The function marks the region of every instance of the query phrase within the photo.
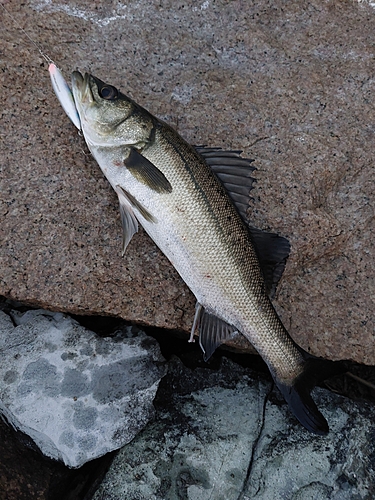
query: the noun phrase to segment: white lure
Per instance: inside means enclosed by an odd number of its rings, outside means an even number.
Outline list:
[[[74,100],[73,95],[68,85],[61,72],[58,68],[54,63],[50,63],[48,68],[50,75],[53,89],[62,107],[74,125],[81,131],[81,123]]]

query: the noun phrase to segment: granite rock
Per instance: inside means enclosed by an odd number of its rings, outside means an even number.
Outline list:
[[[224,358],[220,371],[212,373],[207,369],[189,370],[176,357],[170,365],[168,374],[162,382],[155,402],[157,417],[133,441],[118,453],[102,483],[94,495],[94,500],[173,500],[179,498],[187,500],[251,500],[287,499],[302,500],[320,499],[341,500],[370,500],[375,495],[375,462],[373,410],[368,404],[355,403],[345,398],[320,389],[314,390],[314,396],[330,424],[330,433],[325,438],[312,435],[302,428],[291,415],[285,403],[279,400],[276,393],[270,392],[270,382]]]
[[[248,212],[252,225],[282,234],[291,240],[292,251],[274,304],[295,341],[314,354],[333,359],[349,359],[375,365],[374,334],[375,269],[373,265],[375,238],[373,209],[375,112],[373,104],[375,44],[375,10],[371,3],[351,1],[256,1],[149,2],[145,0],[110,3],[100,0],[93,2],[32,0],[23,4],[12,0],[5,4],[16,20],[68,76],[75,69],[87,70],[115,85],[177,129],[189,142],[244,150],[244,154],[255,159],[257,181]],[[115,315],[136,322],[189,331],[194,313],[194,298],[165,258],[142,231],[132,240],[124,259],[121,255],[121,225],[115,196],[52,92],[46,62],[6,13],[1,11],[1,71],[0,258],[0,295],[50,309],[83,314]]]
[[[12,426],[31,437],[38,447],[46,456],[62,461],[70,467],[79,467],[88,461],[101,456],[128,443],[147,423],[154,415],[153,401],[161,378],[165,373],[166,367],[157,342],[139,331],[135,333],[130,326],[113,338],[102,338],[80,326],[76,321],[61,313],[53,313],[41,310],[35,310],[24,313],[12,312],[10,317],[0,310],[0,412]]]

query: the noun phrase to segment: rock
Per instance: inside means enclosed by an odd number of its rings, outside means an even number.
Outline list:
[[[78,469],[70,469],[59,462],[49,459],[42,455],[30,438],[16,431],[0,419],[0,499],[5,500],[80,500],[91,498],[87,495],[88,491],[95,491],[113,459],[114,452],[89,462]]]
[[[165,373],[165,364],[156,341],[141,332],[136,333],[131,326],[114,338],[101,338],[80,326],[76,321],[63,314],[38,310],[22,313],[12,312],[12,318],[0,310],[0,351],[1,355],[0,376],[0,411],[11,425],[29,436],[46,456],[62,461],[70,467],[79,467],[88,461],[101,456],[128,443],[146,424],[154,415],[153,401],[160,379]]]
[[[78,66],[117,86],[155,114],[170,123],[192,144],[205,144],[243,150],[245,155],[255,159],[257,181],[248,213],[253,225],[280,233],[291,241],[292,250],[275,304],[294,340],[311,353],[333,359],[349,359],[375,365],[374,334],[374,266],[375,238],[373,208],[374,123],[373,84],[375,9],[366,3],[316,0],[302,4],[298,1],[217,2],[132,2],[111,4],[71,0],[65,4],[46,1],[5,4],[20,25],[54,59],[67,77]],[[0,295],[50,309],[86,314],[111,315],[146,324],[189,331],[194,313],[195,300],[175,271],[142,231],[132,240],[124,259],[121,255],[121,228],[116,197],[52,92],[45,61],[8,16],[3,12],[3,70],[0,75],[2,122],[1,134],[0,217]]]
[[[359,404],[321,389],[314,390],[314,396],[330,424],[330,433],[325,438],[310,434],[299,425],[276,393],[270,393],[270,382],[224,358],[219,372],[203,369],[186,369],[176,357],[170,365],[168,374],[162,382],[155,402],[157,417],[133,441],[118,453],[102,483],[94,495],[94,500],[160,500],[182,498],[188,500],[223,499],[264,500],[275,498],[306,500],[321,498],[344,500],[373,498],[375,493],[374,427],[372,410],[368,404]]]

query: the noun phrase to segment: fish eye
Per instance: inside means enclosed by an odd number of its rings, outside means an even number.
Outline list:
[[[107,84],[99,89],[99,93],[100,97],[106,100],[113,100],[117,99],[118,95],[118,92],[116,88]]]

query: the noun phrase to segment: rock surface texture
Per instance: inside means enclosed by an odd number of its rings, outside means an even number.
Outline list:
[[[128,443],[147,423],[154,415],[153,401],[161,378],[165,373],[165,364],[156,341],[141,332],[133,333],[131,327],[114,338],[102,338],[80,326],[77,322],[62,314],[36,310],[21,314],[13,311],[11,317],[0,310],[0,411],[14,427],[31,437],[46,456],[62,461],[70,467],[79,467],[88,461],[101,456]]]
[[[375,460],[373,412],[369,405],[359,404],[321,389],[316,390],[314,396],[330,424],[330,434],[323,438],[306,432],[290,414],[286,405],[278,399],[277,394],[270,393],[269,382],[225,359],[219,372],[211,372],[207,369],[188,370],[176,357],[171,364],[168,374],[162,382],[155,402],[157,417],[132,442],[120,451],[95,495],[93,500],[172,500],[176,499],[195,500],[256,500],[283,499],[305,500],[318,499],[343,500],[369,500],[375,496]]]
[[[290,239],[292,250],[275,304],[287,328],[297,343],[314,354],[333,359],[349,359],[375,365],[374,335],[375,243],[374,192],[375,110],[374,105],[375,9],[368,3],[350,0],[271,2],[264,0],[254,2],[210,0],[196,2],[168,1],[92,2],[31,0],[25,4],[11,0],[5,5],[20,25],[51,56],[67,78],[73,69],[87,70],[117,87],[176,128],[188,142],[244,150],[244,154],[255,159],[257,181],[248,214],[253,226],[277,232]],[[121,230],[117,199],[52,92],[45,61],[5,12],[1,11],[1,49],[0,238],[0,295],[47,308],[81,314],[108,314],[143,323],[189,331],[194,313],[195,300],[170,264],[142,231],[132,240],[124,259],[121,255]]]
[[[109,464],[113,459],[114,452],[89,462],[78,469],[69,468],[60,462],[45,457],[31,440],[8,425],[0,418],[0,499],[8,500],[89,500],[89,495],[83,496],[88,492],[96,490],[103,476],[107,472]]]

